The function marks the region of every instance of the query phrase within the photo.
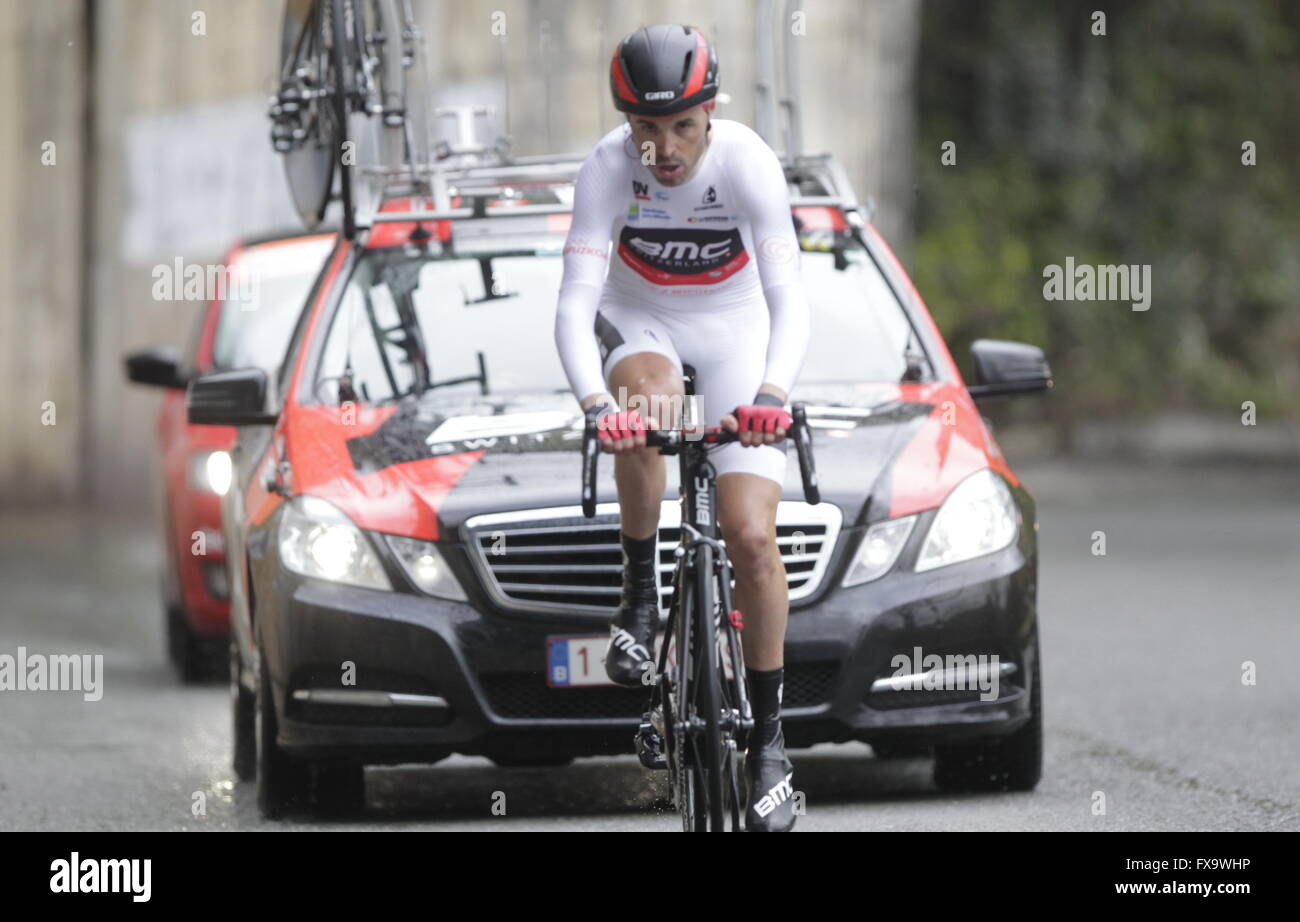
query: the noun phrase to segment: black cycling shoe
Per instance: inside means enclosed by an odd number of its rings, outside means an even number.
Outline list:
[[[751,746],[747,752],[745,764],[749,795],[745,818],[746,831],[767,832],[786,832],[793,828],[796,818],[794,811],[794,791],[792,785],[793,766],[785,753],[783,731],[778,730],[776,738],[763,747]]]
[[[641,686],[647,670],[653,666],[654,642],[659,620],[659,590],[656,554],[650,561],[625,561],[622,601],[611,623],[611,635],[605,658],[606,674],[614,683],[627,686]]]
[[[747,831],[790,831],[795,824],[794,793],[792,783],[793,766],[785,754],[785,742],[780,720],[784,672],[783,666],[768,671],[748,670],[746,674],[754,716],[754,725],[749,738],[745,765],[749,795],[745,821]]]

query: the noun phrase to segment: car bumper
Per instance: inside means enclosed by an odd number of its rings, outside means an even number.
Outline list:
[[[364,754],[368,762],[436,759],[453,752],[491,754],[497,751],[563,752],[578,755],[627,753],[646,696],[639,688],[548,689],[543,668],[548,635],[592,632],[589,624],[579,629],[552,620],[483,618],[473,605],[408,594],[344,587],[279,572],[276,611],[260,624],[261,663],[270,670],[279,721],[279,742],[286,750],[306,755]]]
[[[812,701],[813,695],[786,692],[783,719],[787,741],[794,748],[829,741],[953,742],[1010,733],[1028,720],[1036,634],[1036,562],[1015,545],[1000,552],[926,573],[897,571],[875,582],[828,592],[820,604],[790,614],[786,648],[787,690],[791,675],[812,673],[815,663],[830,690],[823,701]],[[966,667],[949,670],[947,688],[910,687],[907,678],[934,668],[939,663]]]
[[[362,756],[368,762],[432,761],[454,752],[491,755],[498,751],[591,755],[631,753],[633,733],[648,697],[646,690],[608,687],[548,688],[544,664],[548,636],[595,634],[590,621],[567,622],[550,616],[482,614],[475,605],[410,594],[355,588],[297,577],[274,564],[274,588],[258,600],[261,662],[271,673],[282,747],[297,754]],[[896,573],[869,584],[826,592],[820,602],[791,612],[787,637],[783,721],[791,747],[846,740],[950,741],[1010,732],[1029,719],[1029,690],[1035,629],[1033,563],[1017,547],[927,574]],[[919,649],[922,654],[996,655],[1004,665],[996,699],[988,691],[871,691],[874,683],[900,672],[894,658]]]

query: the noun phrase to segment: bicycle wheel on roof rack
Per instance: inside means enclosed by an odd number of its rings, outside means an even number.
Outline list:
[[[341,135],[334,47],[334,0],[287,0],[282,24],[279,92],[271,111],[273,145],[284,157],[285,172],[292,200],[306,227],[312,228],[319,224],[332,197],[339,142]]]
[[[429,162],[429,91],[423,40],[409,0],[346,0],[352,13],[349,44],[356,62],[353,95],[358,101],[348,115],[348,137],[355,141],[353,161],[355,168],[353,179],[354,208],[360,223],[368,223],[386,195],[412,194],[425,191],[419,168]]]

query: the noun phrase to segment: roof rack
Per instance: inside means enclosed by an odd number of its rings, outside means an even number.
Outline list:
[[[407,196],[428,201],[431,207],[392,211],[377,211],[364,223],[458,219],[493,216],[564,214],[572,211],[572,191],[584,156],[570,153],[566,155],[523,157],[502,162],[446,169],[366,171],[370,175],[383,181],[384,199]],[[867,222],[871,216],[862,210],[842,165],[830,154],[803,154],[782,164],[791,190],[791,207],[818,206],[837,208],[849,215],[858,214]],[[453,198],[459,197],[465,204],[452,208]],[[536,202],[537,197],[552,200]]]
[[[425,221],[515,215],[565,214],[572,211],[573,187],[585,156],[581,154],[510,156],[508,139],[498,135],[492,143],[479,142],[475,128],[482,118],[490,130],[495,110],[487,106],[456,106],[436,109],[435,117],[455,121],[455,139],[437,144],[434,162],[393,167],[358,167],[359,174],[373,183],[369,215],[358,215],[358,223]],[[799,153],[781,160],[791,191],[791,206],[823,206],[841,209],[852,222],[871,217],[863,214],[843,166],[830,153]],[[401,211],[382,211],[383,201],[403,196],[430,203],[428,208],[412,208]],[[465,204],[451,207],[457,197]]]
[[[782,161],[788,183],[792,186],[791,206],[818,205],[839,208],[847,213],[861,213],[861,208],[842,164],[829,153],[803,154]]]

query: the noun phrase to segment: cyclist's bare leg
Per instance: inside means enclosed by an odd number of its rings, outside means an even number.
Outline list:
[[[606,674],[617,684],[634,685],[644,680],[653,664],[655,630],[659,621],[661,600],[658,567],[657,535],[660,507],[666,484],[665,460],[656,449],[647,449],[643,432],[631,437],[604,444],[615,452],[615,476],[620,502],[620,541],[623,553],[623,583],[620,604],[611,622],[611,640],[605,656]],[[637,409],[648,427],[668,427],[676,425],[670,411],[676,402],[662,399],[683,393],[683,383],[672,361],[662,354],[643,350],[620,359],[611,371],[608,384],[623,410]]]
[[[770,478],[748,472],[732,471],[718,475],[720,518],[729,558],[735,570],[735,602],[745,618],[742,641],[747,678],[755,723],[747,743],[745,768],[749,786],[744,826],[750,831],[790,831],[795,821],[792,804],[793,766],[785,752],[785,741],[780,719],[783,678],[783,651],[790,598],[783,564],[776,542],[775,520],[782,487]]]
[[[659,353],[639,352],[627,356],[618,362],[611,371],[608,382],[614,395],[621,403],[621,409],[638,408],[649,426],[671,426],[677,423],[672,419],[660,419],[670,407],[679,405],[684,391],[684,382],[670,359]],[[627,535],[640,538],[654,534],[658,526],[660,507],[666,486],[665,460],[656,450],[643,448],[617,451],[615,455],[615,478],[619,498],[622,530]],[[630,448],[630,440],[622,440],[620,445]]]
[[[734,604],[744,616],[742,640],[746,669],[771,671],[782,666],[789,602],[788,586],[783,562],[776,541],[776,514],[782,487],[770,478],[746,472],[727,472],[717,477],[719,518],[729,558],[735,570]]]

